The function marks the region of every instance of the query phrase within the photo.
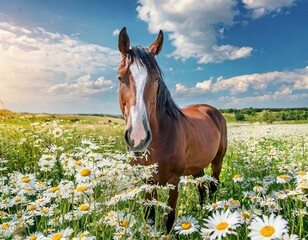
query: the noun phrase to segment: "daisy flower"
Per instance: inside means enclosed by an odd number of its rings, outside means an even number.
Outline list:
[[[273,201],[269,201],[271,202],[267,202],[266,204],[268,208],[268,211],[271,213],[278,212],[276,211],[280,210],[280,208],[277,202]]]
[[[74,231],[72,228],[65,228],[67,229],[63,229],[55,233],[50,234],[48,237],[49,239],[56,240],[69,240],[70,238],[70,237]]]
[[[276,182],[278,183],[282,183],[282,184],[290,182],[291,178],[289,175],[281,175],[276,177]]]
[[[40,232],[36,232],[32,234],[31,234],[25,238],[27,239],[25,240],[43,240],[48,239],[43,235],[44,234]]]
[[[181,235],[188,235],[198,230],[200,227],[198,222],[194,217],[190,216],[183,216],[179,218],[174,228],[177,233]]]
[[[95,240],[96,238],[95,236],[91,236],[91,234],[87,231],[82,232],[78,233],[76,237],[74,238],[71,239],[73,240]]]
[[[95,177],[94,172],[95,174],[95,168],[89,166],[86,166],[79,168],[77,173],[76,175],[76,179],[78,183],[87,183],[91,182],[94,178]]]
[[[233,179],[234,183],[239,182],[243,182],[244,180],[243,176],[241,174],[237,174],[233,176]]]
[[[265,215],[263,215],[263,219],[259,217],[256,217],[247,228],[251,231],[248,236],[253,240],[267,240],[279,238],[285,233],[289,232],[288,231],[287,221],[285,220],[279,215],[276,218],[274,214],[271,214],[269,217]]]
[[[253,191],[257,193],[266,194],[267,191],[267,187],[266,186],[256,185],[253,189]]]
[[[240,203],[239,200],[233,199],[229,199],[228,202],[230,209],[235,209],[240,207]]]
[[[220,202],[214,202],[216,203],[209,204],[205,206],[206,209],[210,211],[219,210],[217,209],[222,208],[222,203]]]
[[[63,130],[61,128],[57,127],[55,128],[54,128],[52,133],[55,138],[57,138],[61,137],[61,136],[63,132]]]
[[[218,238],[219,240],[223,237],[225,237],[229,234],[236,234],[235,230],[240,224],[241,220],[240,216],[238,212],[230,213],[229,209],[225,212],[215,212],[212,217],[210,217],[207,219],[205,219],[205,229],[209,230],[211,234],[211,238],[214,239]]]
[[[299,240],[299,237],[297,235],[293,234],[289,235],[290,234],[286,233],[281,237],[281,240]]]

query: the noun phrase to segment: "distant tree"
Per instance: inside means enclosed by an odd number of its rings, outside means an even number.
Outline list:
[[[245,115],[239,111],[234,113],[235,115],[236,122],[237,121],[244,121],[245,119]]]
[[[267,110],[265,110],[264,112],[263,110],[262,116],[262,120],[268,123],[272,123],[275,119],[275,118],[274,114]]]

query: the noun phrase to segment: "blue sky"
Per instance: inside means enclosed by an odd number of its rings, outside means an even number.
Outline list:
[[[132,45],[149,46],[156,37],[160,29],[164,30],[165,38],[164,47],[157,59],[164,73],[166,83],[173,97],[179,106],[196,103],[206,103],[221,108],[270,107],[308,107],[308,97],[308,1],[302,0],[166,0],[149,1],[117,0],[96,1],[68,0],[56,1],[52,0],[0,0],[0,99],[5,107],[14,111],[57,113],[120,113],[117,94],[118,83],[116,71],[120,56],[117,47],[117,34],[122,27],[126,26]]]

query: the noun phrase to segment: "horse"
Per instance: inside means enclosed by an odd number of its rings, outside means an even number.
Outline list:
[[[124,135],[126,146],[130,154],[134,157],[131,163],[145,165],[158,164],[157,171],[153,177],[153,184],[173,184],[175,188],[169,190],[168,203],[172,210],[165,217],[165,224],[168,234],[171,230],[175,220],[175,213],[178,194],[178,186],[181,176],[191,175],[195,177],[200,177],[204,175],[204,169],[211,163],[212,175],[218,182],[223,160],[227,147],[227,134],[226,121],[220,112],[212,106],[205,104],[190,105],[181,109],[175,103],[164,81],[162,72],[155,58],[161,51],[164,38],[163,33],[160,29],[158,36],[148,48],[140,46],[130,47],[130,40],[125,27],[119,32],[118,43],[118,48],[121,54],[121,60],[118,66],[119,94],[119,104],[126,123],[126,127]],[[200,197],[200,204],[204,203],[206,195],[206,187],[201,183],[199,187]],[[217,184],[211,182],[209,190],[211,196],[217,189]],[[155,211],[153,207],[148,211],[149,219],[155,220]],[[147,199],[157,198],[157,192],[145,194]]]

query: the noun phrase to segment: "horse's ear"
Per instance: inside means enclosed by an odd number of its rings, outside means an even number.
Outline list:
[[[151,52],[154,56],[157,55],[158,55],[162,48],[163,44],[164,36],[162,30],[160,30],[158,36],[150,46],[148,49],[150,53]]]
[[[130,40],[128,35],[126,31],[126,27],[123,27],[119,34],[118,41],[118,46],[119,50],[123,55],[127,53],[129,51],[130,45]]]

